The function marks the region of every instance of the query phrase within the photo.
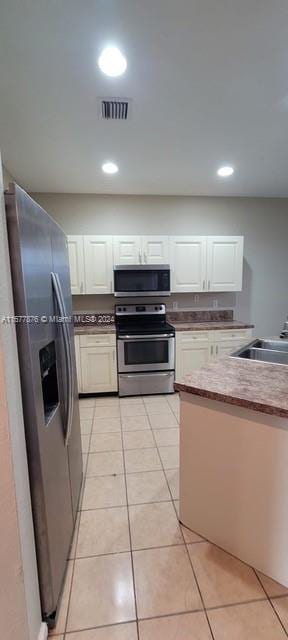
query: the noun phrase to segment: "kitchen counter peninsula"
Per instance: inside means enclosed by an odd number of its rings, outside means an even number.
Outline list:
[[[196,370],[174,385],[180,394],[180,520],[187,527],[275,580],[288,587],[288,545],[287,541],[288,523],[288,366],[228,357],[218,359],[202,369]]]

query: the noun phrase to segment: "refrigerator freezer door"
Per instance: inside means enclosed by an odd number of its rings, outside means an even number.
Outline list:
[[[43,617],[49,619],[56,611],[62,588],[74,526],[74,510],[70,482],[70,465],[65,444],[65,413],[63,409],[68,400],[63,395],[63,383],[66,373],[63,367],[61,336],[57,324],[44,320],[55,315],[56,306],[52,291],[53,255],[51,237],[51,218],[19,187],[13,184],[13,191],[6,196],[6,205],[15,308],[16,315],[41,316],[43,321],[17,324],[17,334],[26,438],[39,579]]]
[[[68,436],[68,455],[73,513],[74,520],[76,520],[77,510],[79,501],[82,479],[83,468],[82,457],[79,408],[78,391],[76,371],[76,364],[74,340],[74,327],[71,321],[67,326],[69,337],[69,342],[71,359],[72,377],[72,410],[71,423]],[[57,273],[62,296],[67,316],[72,317],[73,314],[71,292],[69,262],[67,240],[66,236],[52,220],[51,222],[52,255],[53,265],[53,271]],[[65,366],[62,370],[65,371]]]

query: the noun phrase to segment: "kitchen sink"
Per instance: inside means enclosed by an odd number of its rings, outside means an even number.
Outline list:
[[[232,354],[232,357],[241,358],[272,363],[288,365],[288,340],[274,339],[264,338],[266,339],[256,339],[252,342],[242,347]]]
[[[274,350],[288,353],[288,340],[278,339],[270,339],[264,338],[266,339],[257,339],[255,344],[254,345],[256,348]]]

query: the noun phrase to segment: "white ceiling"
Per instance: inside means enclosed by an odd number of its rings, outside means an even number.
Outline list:
[[[26,189],[33,191],[150,194],[270,196],[288,196],[288,0],[2,0],[0,11],[0,145],[6,167]],[[134,114],[129,122],[102,122],[97,117],[97,96],[132,97]],[[103,46],[112,42],[119,46],[128,59],[127,73],[120,78],[106,78],[97,68],[96,60]],[[224,180],[216,177],[217,166],[231,162],[236,168],[234,177]],[[120,166],[117,176],[105,176],[100,169],[104,160],[113,160]]]

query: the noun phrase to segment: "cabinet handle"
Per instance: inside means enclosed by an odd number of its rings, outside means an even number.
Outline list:
[[[112,293],[112,280],[110,280],[110,290]]]
[[[205,288],[205,280],[203,280],[203,291]]]
[[[218,355],[218,345],[216,345],[216,355]]]
[[[141,265],[142,261],[142,257],[140,251],[139,250],[138,256],[139,262]]]
[[[210,355],[213,355],[213,345],[211,345],[210,350]]]
[[[210,280],[208,280],[208,290],[210,290]]]
[[[147,263],[147,256],[145,252],[144,253],[144,262]]]

